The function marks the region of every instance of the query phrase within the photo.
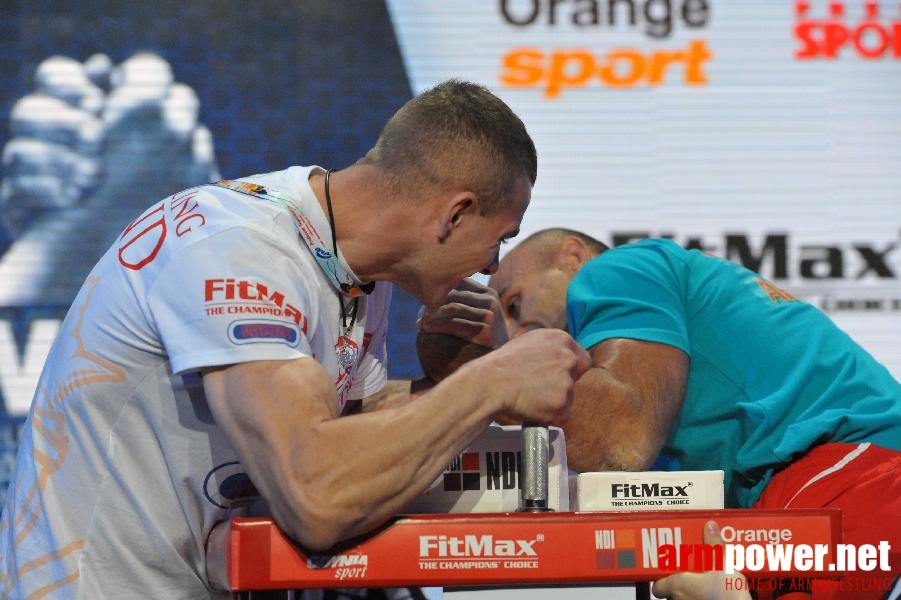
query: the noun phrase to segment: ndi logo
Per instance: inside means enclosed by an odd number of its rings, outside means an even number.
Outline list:
[[[478,452],[464,452],[449,465],[443,475],[443,491],[461,491],[474,490],[476,491],[480,489],[480,458]]]
[[[638,554],[635,529],[602,529],[594,531],[594,538],[596,554],[596,566],[597,570],[620,569],[634,569],[637,565],[637,558]]]
[[[642,563],[645,568],[658,568],[659,546],[668,544],[679,546],[682,544],[682,531],[681,527],[660,527],[656,528],[641,528]]]
[[[518,489],[522,462],[521,452],[507,451],[490,451],[484,453],[485,475],[485,490],[505,490]],[[443,486],[444,491],[454,491],[481,490],[481,468],[482,462],[480,454],[476,452],[464,452],[448,466],[444,473]]]
[[[521,471],[522,456],[521,452],[505,451],[498,452],[486,452],[486,481],[488,490],[497,489],[518,489]]]

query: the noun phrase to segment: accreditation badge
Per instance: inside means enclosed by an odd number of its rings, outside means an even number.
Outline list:
[[[350,337],[343,335],[338,338],[335,348],[336,356],[337,356],[341,371],[349,371],[356,364],[359,353],[359,347]]]
[[[339,337],[335,346],[335,350],[339,365],[339,371],[338,378],[335,383],[339,401],[338,410],[340,414],[344,410],[350,388],[351,374],[357,361],[359,353],[359,347],[350,337],[343,335]]]

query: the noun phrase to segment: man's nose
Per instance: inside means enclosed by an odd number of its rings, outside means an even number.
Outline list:
[[[479,272],[482,274],[488,276],[495,274],[497,271],[499,263],[499,255],[496,253],[491,263],[484,269]]]

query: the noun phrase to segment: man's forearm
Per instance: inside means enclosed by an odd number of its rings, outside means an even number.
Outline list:
[[[381,391],[360,401],[357,409],[344,414],[351,414],[358,412],[370,412],[404,405],[435,386],[435,382],[427,377],[415,381],[403,380],[389,380]]]
[[[688,358],[683,352],[671,346],[627,339],[609,339],[592,348],[593,366],[575,385],[571,420],[564,426],[570,467],[580,471],[620,470],[630,471],[645,470],[654,462],[680,409],[688,370]]]

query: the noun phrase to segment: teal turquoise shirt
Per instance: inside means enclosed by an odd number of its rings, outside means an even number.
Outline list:
[[[679,470],[724,469],[727,507],[751,507],[774,473],[819,444],[834,442],[868,442],[901,451],[901,385],[886,369],[819,310],[796,299],[740,265],[683,248],[669,240],[651,239],[611,249],[583,266],[569,286],[567,300],[568,330],[587,349],[608,338],[627,338],[663,343],[683,350],[691,360],[684,402],[666,441],[662,454],[673,458]]]

